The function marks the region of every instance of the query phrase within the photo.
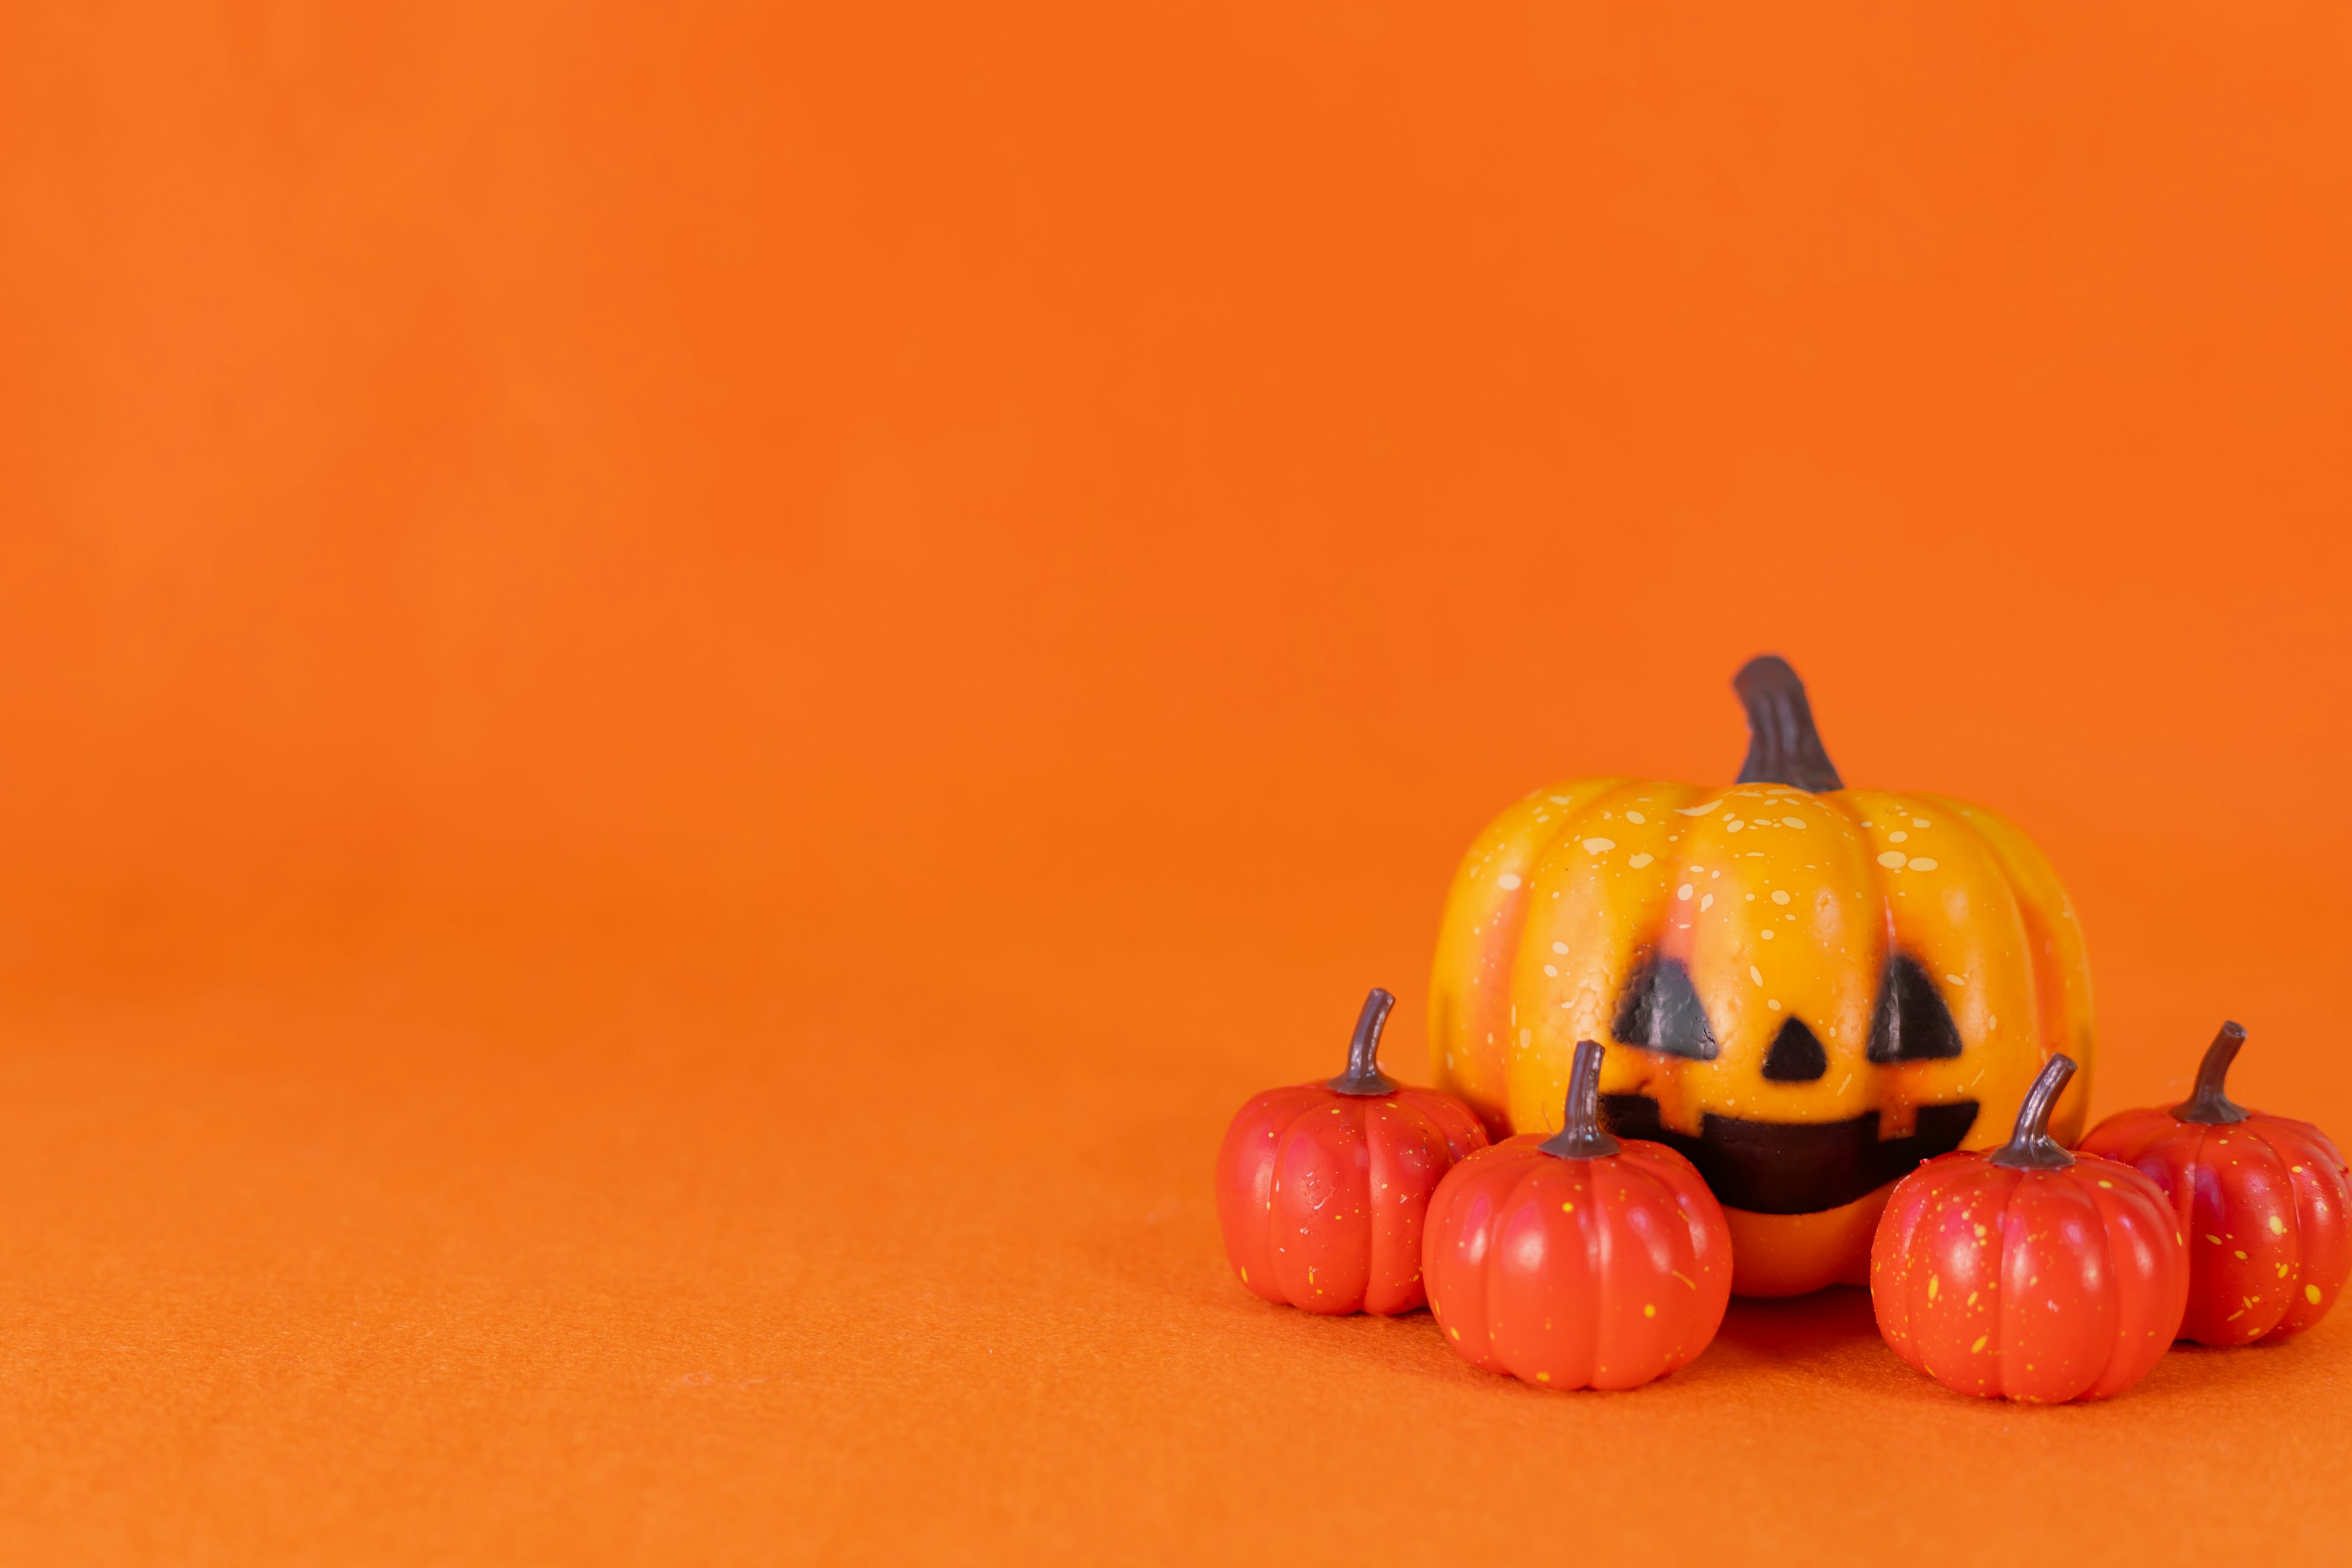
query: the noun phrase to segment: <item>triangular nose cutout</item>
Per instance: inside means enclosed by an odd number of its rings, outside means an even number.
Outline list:
[[[1801,1020],[1792,1017],[1784,1024],[1774,1039],[1762,1069],[1764,1079],[1778,1082],[1811,1082],[1825,1075],[1828,1064],[1826,1051],[1815,1035]]]
[[[1675,959],[1664,959],[1643,963],[1627,979],[1612,1033],[1617,1043],[1662,1051],[1698,1060],[1712,1060],[1720,1049],[1705,1009],[1684,963]]]

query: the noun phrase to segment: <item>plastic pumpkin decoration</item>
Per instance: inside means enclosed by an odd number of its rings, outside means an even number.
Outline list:
[[[1652,1381],[1689,1363],[1712,1342],[1728,1306],[1732,1243],[1718,1205],[1689,1162],[1663,1143],[1616,1140],[1600,1123],[1597,1100],[1603,1049],[1590,1040],[1579,1046],[1560,1131],[1548,1139],[1524,1134],[1472,1155],[1446,1174],[1431,1203],[1423,1254],[1430,1302],[1448,1344],[1475,1365],[1551,1388],[1626,1389]]]
[[[1424,1304],[1420,1244],[1429,1196],[1454,1163],[1489,1142],[1475,1115],[1450,1095],[1398,1085],[1379,1071],[1378,1042],[1395,997],[1375,987],[1363,1005],[1350,1043],[1348,1070],[1332,1080],[1269,1090],[1250,1100],[1231,1122],[1218,1156],[1214,1184],[1227,1257],[1242,1283],[1261,1297],[1318,1313],[1402,1313]]]
[[[2139,1382],[2170,1346],[2180,1325],[2189,1289],[2189,1261],[2171,1204],[2156,1184],[2129,1166],[2094,1155],[2070,1155],[2046,1131],[2050,1110],[2075,1067],[2063,1055],[2048,1063],[2026,1098],[2011,1141],[1994,1152],[1951,1153],[1927,1163],[1897,1184],[1874,1236],[1871,1287],[1874,1314],[1885,1340],[1908,1363],[1958,1392],[2041,1404],[2114,1395]]]
[[[1944,797],[1845,788],[1822,746],[1802,685],[1785,661],[1766,655],[1738,672],[1752,740],[1738,782],[1730,788],[1594,777],[1537,791],[1507,810],[1478,837],[1455,875],[1443,920],[1432,986],[1431,1037],[1436,1082],[1468,1100],[1496,1135],[1555,1128],[1575,1041],[1605,1041],[1601,1111],[1615,1134],[1665,1142],[1693,1161],[1722,1204],[1736,1244],[1735,1292],[1769,1297],[1866,1280],[1872,1235],[1893,1184],[1928,1157],[1997,1143],[2044,1061],[2062,1050],[2087,1067],[2092,1048],[2091,994],[2084,945],[2069,900],[2041,853],[1997,813]],[[2062,1139],[2081,1129],[2088,1089],[2078,1083],[2054,1112]]]
[[[2248,1110],[2231,1101],[2224,1089],[2227,1072],[2247,1037],[2239,1025],[2226,1022],[2204,1056],[2190,1099],[2169,1110],[2128,1110],[2105,1120],[2083,1141],[2082,1149],[2132,1165],[2164,1191],[2188,1239],[2191,1280],[2180,1336],[2209,1345],[2239,1345],[2291,1335],[2317,1323],[2340,1294],[2352,1268],[2352,1194],[2344,1157],[2326,1134],[2310,1123]]]

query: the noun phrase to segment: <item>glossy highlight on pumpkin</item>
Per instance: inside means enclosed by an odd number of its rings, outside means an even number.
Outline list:
[[[1425,1233],[1423,1267],[1433,1311],[1450,1347],[1475,1365],[1550,1389],[1626,1389],[1650,1382],[1688,1363],[1712,1342],[1726,1311],[1730,1288],[1731,1240],[1716,1201],[1689,1163],[1663,1144],[1614,1138],[1600,1122],[1596,1097],[1603,1047],[1582,1043],[1559,1132],[1548,1140],[1526,1133],[1473,1155],[1447,1173],[1432,1200]]]
[[[1392,1314],[1413,1310],[1425,1301],[1421,1266],[1423,1225],[1430,1194],[1455,1162],[1489,1142],[1483,1126],[1461,1101],[1441,1092],[1396,1085],[1377,1068],[1378,1044],[1394,997],[1377,987],[1368,995],[1351,1039],[1348,1069],[1331,1080],[1269,1090],[1248,1100],[1230,1124],[1217,1157],[1215,1185],[1219,1215],[1229,1260],[1242,1284],[1262,1298],[1315,1312]]]
[[[2084,1141],[2081,1149],[2131,1165],[2164,1192],[2187,1238],[2191,1278],[2180,1336],[2208,1345],[2241,1345],[2285,1338],[2315,1325],[2341,1296],[2352,1266],[2352,1188],[2342,1152],[2312,1123],[2240,1108],[2226,1094],[2226,1074],[2247,1037],[2238,1024],[2224,1023],[2200,1065],[2196,1092],[2179,1107],[2125,1110],[2103,1121]]]
[[[2139,1382],[2171,1346],[2186,1303],[2189,1270],[2180,1233],[2165,1194],[2133,1168],[2094,1155],[2070,1155],[2047,1132],[2049,1111],[2074,1068],[2063,1055],[2046,1066],[2025,1102],[2010,1142],[1993,1152],[1958,1152],[1928,1163],[1896,1184],[1873,1241],[1871,1289],[1874,1314],[1885,1341],[1906,1362],[1958,1392],[2037,1404],[2116,1395]]]
[[[1445,907],[1433,974],[1430,1023],[1434,1079],[1470,1103],[1497,1137],[1556,1127],[1576,1041],[1593,1037],[1610,1046],[1601,1086],[1607,1115],[1620,1132],[1673,1143],[1706,1175],[1740,1244],[1737,1291],[1787,1295],[1868,1278],[1869,1238],[1895,1180],[1923,1158],[1997,1144],[2044,1061],[2063,1051],[2085,1069],[2053,1113],[2062,1137],[2082,1127],[2094,1037],[2087,958],[2072,906],[2049,865],[2020,830],[1992,811],[1937,795],[1844,788],[1813,730],[1802,686],[1783,661],[1753,660],[1736,682],[1751,718],[1751,748],[1739,784],[1726,787],[1601,777],[1549,786],[1510,806],[1482,833],[1459,868]]]

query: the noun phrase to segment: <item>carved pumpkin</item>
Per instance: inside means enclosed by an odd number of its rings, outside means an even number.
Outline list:
[[[2228,1099],[2225,1075],[2246,1037],[2239,1025],[2225,1022],[2204,1057],[2191,1099],[2168,1110],[2130,1110],[2107,1118],[2084,1138],[2080,1149],[2131,1165],[2162,1187],[2187,1237],[2191,1284],[2180,1336],[2210,1345],[2239,1345],[2286,1337],[2317,1323],[2341,1292],[2352,1268],[2352,1191],[2343,1153],[2312,1123],[2244,1109]]]
[[[1424,1237],[1423,1268],[1431,1307],[1450,1346],[1474,1364],[1546,1387],[1621,1389],[1634,1387],[1684,1366],[1711,1343],[1728,1306],[1731,1243],[1718,1205],[1687,1160],[1660,1143],[1614,1139],[1599,1125],[1597,1093],[1602,1047],[1590,1040],[1579,1046],[1561,1131],[1547,1141],[1527,1134],[1473,1154],[1447,1173],[1431,1201]]]
[[[1252,1098],[1234,1118],[1219,1152],[1215,1179],[1218,1211],[1230,1263],[1244,1286],[1266,1300],[1320,1313],[1401,1314],[1423,1305],[1421,1237],[1429,1195],[1455,1161],[1488,1143],[1485,1130],[1462,1102],[1443,1093],[1398,1085],[1378,1070],[1377,1046],[1394,996],[1376,987],[1363,1005],[1350,1045],[1348,1071],[1334,1079],[1270,1090]]]
[[[1665,1142],[1693,1161],[1723,1204],[1735,1242],[1737,1293],[1780,1296],[1866,1279],[1871,1237],[1892,1184],[1926,1158],[1998,1143],[2042,1063],[2063,1049],[2087,1068],[2055,1112],[2062,1138],[2082,1127],[2092,1046],[2091,996],[2083,942],[2068,899],[2039,851],[1998,814],[1940,796],[1845,789],[1822,747],[1801,683],[1783,660],[1767,655],[1743,668],[1734,684],[1748,712],[1752,743],[1738,783],[1729,788],[1597,777],[1540,789],[1505,811],[1476,840],[1455,877],[1444,917],[1432,984],[1431,1037],[1436,1082],[1468,1101],[1496,1134],[1556,1129],[1576,1041],[1603,1040],[1602,1111],[1617,1135]]]
[[[1897,1184],[1875,1234],[1871,1284],[1874,1314],[1886,1342],[1910,1364],[1959,1392],[2039,1404],[2122,1393],[2146,1374],[2170,1347],[2180,1325],[2189,1286],[2189,1264],[2171,1204],[2153,1181],[2129,1166],[2092,1154],[2071,1155],[2047,1134],[2049,1111],[2074,1065],[2062,1055],[2049,1063],[2026,1098],[2011,1141],[1994,1153],[1953,1153],[1925,1164]]]

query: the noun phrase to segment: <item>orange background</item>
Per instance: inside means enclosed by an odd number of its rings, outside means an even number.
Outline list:
[[[1745,744],[1728,674],[1768,647],[1798,664],[1846,777],[1994,803],[2035,836],[2073,888],[2091,942],[2104,1039],[2094,1110],[2174,1098],[2222,1016],[2250,1026],[2240,1098],[2352,1131],[2352,1068],[2336,1034],[2352,937],[2347,499],[2352,401],[2352,21],[2341,5],[1027,5],[56,4],[0,8],[0,1558],[25,1563],[1229,1560],[1987,1560],[2015,1548],[2093,1563],[2342,1561],[2352,1533],[2352,1319],[2272,1350],[2176,1352],[2124,1400],[2037,1411],[1947,1395],[1882,1347],[1860,1292],[1735,1308],[1715,1349],[1671,1381],[1622,1397],[1541,1394],[1455,1363],[1426,1319],[1318,1321],[1261,1304],[1225,1272],[1207,1175],[1224,1118],[1254,1089],[1333,1071],[1366,985],[1400,992],[1389,1063],[1420,1078],[1429,945],[1453,861],[1492,810],[1532,785],[1587,772],[1728,778]]]

